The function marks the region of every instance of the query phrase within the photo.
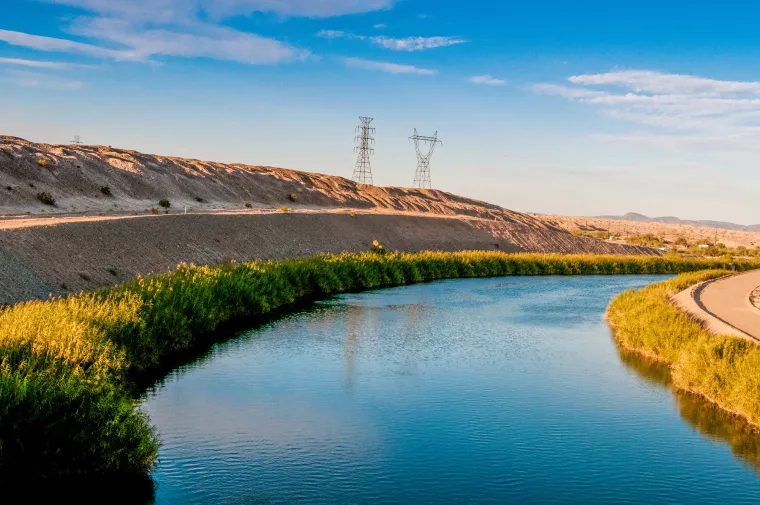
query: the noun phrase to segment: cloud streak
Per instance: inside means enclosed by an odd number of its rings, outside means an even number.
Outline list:
[[[208,17],[222,19],[237,16],[246,16],[256,12],[274,14],[279,16],[321,18],[371,12],[391,8],[397,0],[42,0],[51,3],[68,5],[107,16],[113,16],[121,19],[138,20],[165,23],[174,23]]]
[[[5,80],[13,84],[24,87],[33,88],[42,88],[62,90],[76,90],[84,87],[84,83],[80,81],[61,78],[34,72],[24,71],[7,71]]]
[[[342,61],[349,67],[363,69],[380,71],[395,74],[410,74],[428,76],[438,73],[434,70],[420,68],[409,65],[405,65],[386,62],[381,62],[357,58],[346,58]]]
[[[63,62],[52,62],[48,61],[32,60],[9,58],[0,58],[0,65],[4,65],[21,66],[33,68],[56,69],[83,68],[92,68],[91,66],[71,63]]]
[[[651,146],[659,149],[737,151],[760,151],[760,82],[720,80],[682,74],[671,74],[645,70],[631,70],[571,76],[566,80],[572,85],[542,83],[532,86],[535,93],[557,96],[596,107],[606,116],[635,124],[646,129],[632,134],[596,135],[595,139]]]
[[[314,34],[318,37],[331,39],[342,38],[357,40],[368,41],[379,47],[396,51],[413,52],[451,46],[466,43],[468,41],[458,37],[442,36],[428,37],[417,37],[395,38],[384,36],[368,36],[355,34],[337,30],[322,30]]]
[[[478,76],[474,76],[469,79],[470,82],[477,84],[496,86],[502,86],[506,85],[506,81],[501,79],[495,78],[489,75],[482,75]]]

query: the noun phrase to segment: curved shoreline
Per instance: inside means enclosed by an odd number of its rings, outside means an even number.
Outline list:
[[[293,303],[335,293],[403,285],[440,279],[521,275],[565,275],[662,274],[729,266],[726,262],[626,256],[571,256],[528,254],[512,255],[491,252],[384,254],[377,252],[356,255],[324,256],[279,262],[227,263],[214,268],[183,265],[171,273],[132,280],[119,287],[88,294],[19,304],[0,311],[0,420],[0,481],[8,482],[16,477],[102,479],[104,475],[119,478],[146,475],[154,465],[158,448],[157,436],[131,394],[135,375],[158,368],[172,356],[208,344],[222,324],[245,317],[260,316]],[[757,265],[748,262],[739,268],[751,268]]]
[[[700,396],[725,411],[741,418],[752,426],[760,427],[760,399],[753,394],[760,386],[760,379],[755,372],[760,364],[760,347],[752,340],[739,335],[716,335],[673,300],[674,295],[685,292],[690,296],[690,291],[705,283],[736,274],[727,270],[715,270],[687,274],[634,291],[628,291],[619,295],[610,303],[606,315],[617,342],[625,349],[666,365],[670,368],[675,388]]]

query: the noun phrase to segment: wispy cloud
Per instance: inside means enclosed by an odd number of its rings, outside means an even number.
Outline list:
[[[384,36],[369,36],[350,33],[338,30],[322,30],[314,34],[318,37],[327,38],[344,38],[358,40],[368,40],[373,44],[390,50],[412,52],[432,49],[460,44],[468,42],[468,41],[458,37],[445,36],[425,37],[417,37],[395,38]]]
[[[383,29],[387,28],[387,25],[382,23],[378,23],[380,24],[375,24],[373,27],[376,29]]]
[[[26,71],[7,71],[5,79],[6,81],[19,86],[25,87],[54,89],[67,90],[75,90],[83,87],[84,83],[80,81],[66,79],[55,76],[51,76],[39,73]]]
[[[348,36],[351,37],[355,37],[357,36],[352,36],[343,31],[337,30],[321,30],[314,35],[322,38],[343,38]]]
[[[185,0],[43,0],[48,2],[68,5],[110,16],[133,20],[138,19],[156,22],[177,22],[190,19],[198,19],[201,12],[216,19],[249,14],[256,12],[270,13],[282,16],[321,18],[369,12],[391,8],[398,0],[195,0],[191,1]]]
[[[435,70],[420,68],[409,65],[405,65],[386,62],[381,62],[357,58],[346,58],[343,60],[345,64],[351,67],[372,70],[376,70],[396,74],[434,75],[437,74]]]
[[[46,52],[59,52],[76,53],[98,58],[105,58],[119,60],[124,60],[135,59],[134,55],[126,51],[115,50],[69,40],[35,35],[19,32],[4,30],[0,29],[0,40],[11,45],[29,48]]]
[[[137,27],[128,22],[109,18],[88,18],[79,20],[71,27],[72,33],[128,48],[129,53],[139,60],[146,61],[156,56],[203,57],[249,64],[271,64],[305,59],[309,56],[309,51],[299,50],[279,41],[217,25],[201,23],[195,23],[182,32],[169,28],[149,28]]]
[[[48,61],[32,60],[9,58],[0,58],[0,65],[4,65],[21,66],[33,68],[58,69],[81,68],[93,68],[92,66],[65,62],[52,62]]]
[[[497,86],[502,86],[506,85],[506,81],[502,79],[495,78],[489,75],[482,75],[478,76],[473,76],[468,80],[473,83],[478,84]]]
[[[230,16],[245,15],[254,12],[267,12],[290,16],[324,17],[376,10],[391,7],[395,0],[323,0],[316,2],[308,0],[41,0],[66,5],[86,11],[86,15],[77,17],[71,24],[61,28],[83,41],[49,37],[0,29],[0,40],[9,44],[47,52],[74,53],[94,58],[121,61],[149,62],[161,57],[202,57],[251,64],[271,64],[304,60],[310,56],[309,51],[296,48],[286,43],[252,33],[236,30],[221,24],[221,20]]]
[[[466,43],[466,40],[456,37],[445,37],[441,36],[431,37],[419,37],[393,38],[382,36],[370,37],[370,41],[374,44],[385,48],[397,51],[409,51],[407,52],[419,51],[449,46]]]
[[[607,116],[630,122],[649,129],[630,134],[599,134],[594,137],[599,140],[625,142],[659,148],[714,150],[726,151],[743,150],[760,151],[760,82],[720,80],[681,74],[671,74],[645,70],[632,70],[570,76],[567,81],[576,85],[538,84],[533,86],[534,92],[558,96],[597,107]]]

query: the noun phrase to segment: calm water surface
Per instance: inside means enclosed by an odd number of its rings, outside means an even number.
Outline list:
[[[160,504],[337,503],[760,503],[758,434],[689,395],[674,395],[668,388],[668,371],[617,351],[602,315],[611,298],[624,289],[642,287],[660,277],[511,278],[448,281],[337,297],[215,347],[210,355],[177,371],[144,397],[144,407],[157,427],[164,444],[155,478],[158,486],[155,501]]]

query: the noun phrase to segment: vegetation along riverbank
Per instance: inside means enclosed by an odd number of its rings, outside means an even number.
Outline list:
[[[760,346],[746,339],[729,336],[716,336],[709,333],[670,302],[670,297],[683,290],[698,283],[734,273],[723,269],[691,273],[686,273],[669,280],[651,285],[638,291],[626,291],[614,299],[608,309],[607,318],[615,329],[615,336],[622,347],[668,365],[671,370],[673,387],[702,396],[722,408],[745,419],[754,426],[760,426]]]
[[[216,267],[181,265],[170,273],[135,279],[113,288],[43,301],[26,302],[0,310],[0,483],[32,478],[58,479],[124,478],[146,476],[155,464],[159,446],[157,435],[144,414],[137,407],[134,378],[158,368],[176,354],[210,344],[218,327],[232,320],[264,314],[292,303],[337,293],[450,278],[522,275],[621,274],[661,274],[730,267],[725,261],[633,256],[573,256],[526,254],[510,255],[497,252],[426,253],[408,254],[386,253],[378,243],[371,252],[273,262],[226,263]],[[665,324],[674,319],[701,340],[698,327],[660,303],[672,289],[718,274],[712,272],[683,277],[645,292],[643,300],[662,313],[663,321],[628,318],[642,310],[634,292],[617,299],[610,314],[635,348],[638,334],[645,331],[636,324]],[[663,331],[664,344],[647,344],[680,367],[680,343],[667,335],[669,325]],[[748,346],[726,339],[719,351],[734,355],[749,356]],[[690,384],[701,379],[685,372],[677,372]],[[734,265],[740,270],[757,267],[756,263],[741,262]],[[702,353],[717,352],[718,348],[705,344]],[[696,353],[692,359],[716,359]]]

